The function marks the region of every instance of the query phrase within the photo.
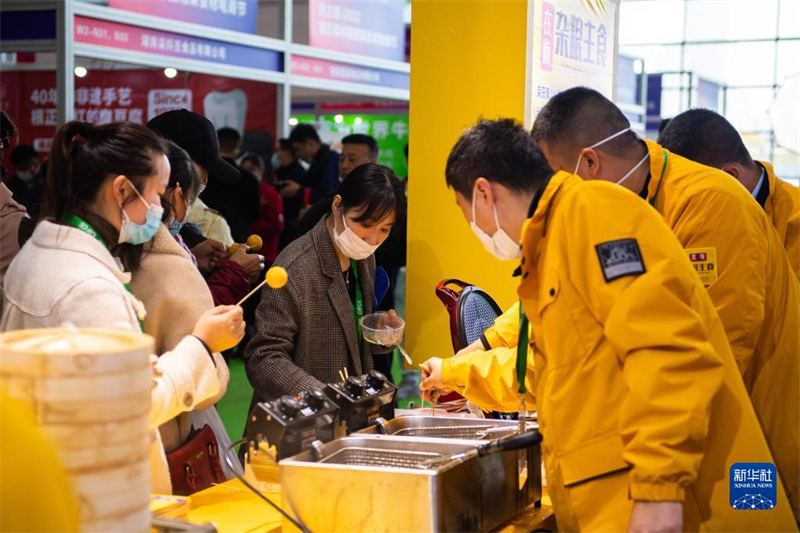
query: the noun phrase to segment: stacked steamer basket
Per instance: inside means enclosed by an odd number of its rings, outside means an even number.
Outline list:
[[[150,526],[150,483],[148,414],[151,402],[152,372],[149,358],[153,345],[152,338],[143,334],[93,329],[41,329],[10,332],[0,335],[0,383],[9,395],[27,404],[34,414],[38,425],[55,446],[59,459],[67,471],[74,491],[80,503],[82,532],[148,531]]]

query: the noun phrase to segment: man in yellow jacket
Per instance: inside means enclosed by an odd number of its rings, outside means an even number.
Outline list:
[[[601,181],[585,181],[567,172],[552,173],[538,147],[523,129],[511,120],[482,121],[464,134],[451,151],[446,170],[447,182],[476,234],[497,257],[512,258],[514,245],[521,260],[520,301],[533,329],[536,395],[548,487],[561,531],[786,531],[797,530],[781,483],[775,483],[776,497],[767,511],[735,511],[729,498],[730,470],[739,462],[771,462],[771,456],[746,393],[715,309],[677,240],[656,213],[627,190]],[[441,385],[441,360],[427,362],[430,373],[423,388]]]
[[[769,163],[753,160],[736,129],[723,117],[713,111],[705,109],[692,109],[674,117],[659,136],[659,144],[671,152],[707,166],[720,169],[731,175],[743,184],[764,210],[778,233],[796,275],[800,278],[800,189],[776,177],[773,167]]]
[[[588,180],[617,182],[648,202],[661,215],[680,243],[706,289],[720,317],[737,364],[786,488],[796,517],[800,522],[800,283],[794,273],[780,239],[763,210],[743,186],[726,173],[683,158],[650,141],[641,141],[630,129],[630,122],[615,105],[595,90],[580,87],[561,92],[551,99],[536,118],[532,132],[554,169],[570,171]]]

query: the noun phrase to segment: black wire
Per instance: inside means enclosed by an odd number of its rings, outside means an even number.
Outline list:
[[[225,451],[225,460],[231,470],[237,478],[240,481],[248,488],[272,507],[288,520],[296,527],[305,533],[312,533],[302,522],[298,517],[296,520],[290,516],[286,512],[264,495],[258,489],[252,485],[243,477],[237,472],[230,458],[230,452],[237,446],[248,442],[248,438],[243,438],[230,444]]]

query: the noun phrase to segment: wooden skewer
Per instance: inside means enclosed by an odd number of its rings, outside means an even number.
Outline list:
[[[267,283],[267,279],[266,278],[260,283],[244,297],[235,305],[239,306],[260,289]]]
[[[347,367],[344,367],[344,373],[346,378],[349,378],[349,372]]]
[[[345,378],[343,373],[342,370],[337,371],[339,372],[340,377],[343,383],[345,380]]]

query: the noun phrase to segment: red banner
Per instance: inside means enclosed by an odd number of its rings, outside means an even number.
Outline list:
[[[168,110],[185,108],[207,116],[218,128],[229,126],[241,132],[256,130],[268,131],[273,137],[276,130],[277,88],[273,84],[192,73],[182,73],[172,79],[166,78],[160,70],[141,69],[137,70],[91,70],[85,78],[76,78],[75,103],[76,119],[100,125],[118,121],[129,121],[146,124],[149,119]],[[19,144],[31,144],[41,153],[48,152],[57,122],[57,93],[55,87],[55,73],[51,71],[5,71],[0,79],[0,105],[12,118],[18,127],[20,135]]]

